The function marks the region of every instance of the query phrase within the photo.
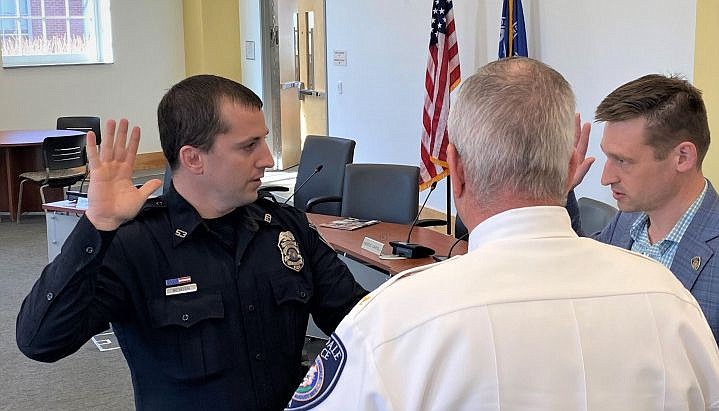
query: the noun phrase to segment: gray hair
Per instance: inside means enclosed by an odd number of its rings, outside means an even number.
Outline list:
[[[570,86],[560,73],[540,62],[529,58],[510,58],[486,64],[477,73],[465,80],[460,89],[457,100],[451,110],[448,122],[449,139],[456,147],[465,170],[466,181],[482,203],[492,200],[496,193],[508,191],[532,200],[551,200],[563,205],[566,200],[567,190],[568,166],[573,149],[575,98]]]

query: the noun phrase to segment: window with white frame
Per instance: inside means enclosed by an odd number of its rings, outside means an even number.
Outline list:
[[[46,65],[113,63],[110,10],[110,0],[0,0],[0,49],[3,67],[12,67]]]

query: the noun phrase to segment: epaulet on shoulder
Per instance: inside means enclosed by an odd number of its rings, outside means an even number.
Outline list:
[[[298,215],[303,214],[301,211],[290,205],[286,205],[278,202],[271,198],[260,196],[253,204],[264,212],[276,212],[281,210],[292,215]]]
[[[377,297],[383,292],[401,280],[409,278],[417,274],[428,271],[443,264],[445,264],[460,257],[459,255],[440,262],[425,265],[406,270],[393,276],[378,288],[360,300],[356,305],[350,314],[351,315],[357,315]]]
[[[256,206],[266,210],[271,209],[275,209],[273,208],[279,207],[279,205],[276,201],[271,198],[262,196],[258,196],[257,200],[254,202]]]
[[[148,198],[142,208],[140,213],[147,213],[153,210],[163,209],[167,207],[166,201],[163,196],[158,196],[156,197]]]
[[[259,197],[256,201],[249,205],[253,209],[260,215],[267,213],[274,214],[277,210],[281,208],[280,204],[270,198],[264,197]]]
[[[449,263],[449,262],[461,257],[461,255],[457,255],[448,259],[441,261],[412,268],[399,273],[392,277],[393,283],[398,281],[402,279],[408,278],[416,274],[422,273],[428,271],[441,265]]]

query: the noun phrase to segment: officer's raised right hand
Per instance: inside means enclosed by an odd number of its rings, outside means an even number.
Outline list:
[[[88,191],[88,208],[85,214],[90,221],[98,230],[107,231],[115,230],[123,223],[135,217],[149,196],[162,185],[159,179],[151,179],[138,189],[133,185],[132,178],[133,168],[140,138],[140,127],[133,127],[129,141],[127,141],[128,119],[121,119],[116,134],[116,122],[112,119],[107,121],[101,147],[98,154],[95,136],[91,130],[87,135],[87,153],[90,171],[90,179]]]

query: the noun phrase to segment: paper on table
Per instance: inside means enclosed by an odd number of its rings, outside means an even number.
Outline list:
[[[371,225],[376,224],[380,222],[379,220],[363,220],[352,218],[344,218],[346,219],[337,220],[326,223],[319,224],[323,227],[338,229],[343,230],[353,230]]]

